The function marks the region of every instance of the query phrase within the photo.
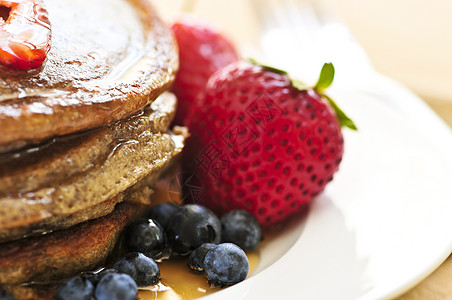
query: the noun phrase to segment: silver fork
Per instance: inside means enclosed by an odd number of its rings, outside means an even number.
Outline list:
[[[314,82],[323,63],[329,61],[333,62],[337,71],[336,82],[340,82],[341,86],[353,84],[354,86],[368,83],[370,78],[374,77],[376,73],[373,68],[367,55],[342,22],[330,11],[321,6],[318,1],[302,0],[250,0],[254,8],[262,27],[261,46],[264,57],[272,63],[309,83]]]

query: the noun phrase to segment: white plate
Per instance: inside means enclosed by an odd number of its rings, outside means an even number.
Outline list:
[[[333,97],[360,127],[358,132],[344,131],[346,148],[342,164],[334,180],[313,204],[305,219],[265,244],[261,251],[262,258],[255,274],[244,282],[204,298],[207,299],[370,299],[387,299],[399,295],[426,277],[448,256],[452,248],[452,191],[450,187],[452,179],[452,135],[447,126],[419,99],[406,89],[383,77],[376,76],[371,87],[364,91],[352,90],[333,90]]]

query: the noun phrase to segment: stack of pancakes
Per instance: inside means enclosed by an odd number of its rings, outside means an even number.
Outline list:
[[[185,134],[183,128],[169,129],[176,106],[176,98],[166,90],[170,87],[178,67],[177,47],[169,30],[156,15],[147,0],[45,0],[52,28],[52,46],[43,69],[29,73],[21,73],[1,69],[0,77],[0,285],[22,299],[51,298],[40,286],[101,266],[113,250],[122,230],[133,219],[140,215],[149,204],[152,185],[171,164],[172,159],[182,150]]]

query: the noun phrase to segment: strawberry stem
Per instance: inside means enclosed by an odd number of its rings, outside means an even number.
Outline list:
[[[335,113],[341,126],[346,127],[352,130],[357,130],[357,128],[353,121],[347,116],[331,98],[323,92],[329,87],[330,87],[334,79],[335,71],[334,65],[331,63],[325,63],[322,68],[317,82],[313,88],[316,92],[318,94],[327,101]],[[248,59],[251,63],[262,67],[270,71],[288,76],[293,86],[297,89],[301,91],[311,88],[303,82],[297,79],[291,78],[287,72],[283,70],[270,66],[261,63],[251,58]]]
[[[357,130],[357,128],[353,121],[347,116],[331,98],[323,93],[332,83],[334,79],[335,71],[334,65],[331,63],[325,63],[322,68],[317,82],[314,87],[314,90],[322,97],[327,100],[330,105],[334,110],[339,122],[342,127],[346,127],[352,130]]]
[[[289,76],[289,74],[285,71],[281,69],[270,66],[260,62],[252,58],[248,58],[248,61],[253,64],[259,66],[260,66],[268,70],[276,73],[285,75]]]

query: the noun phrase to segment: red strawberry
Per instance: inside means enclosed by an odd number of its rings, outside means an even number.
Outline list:
[[[190,172],[202,182],[202,189],[197,189],[198,193],[192,195],[192,200],[208,207],[220,215],[234,209],[245,209],[254,215],[262,226],[266,227],[281,222],[307,204],[322,191],[338,169],[343,153],[343,140],[339,120],[349,127],[356,129],[353,123],[331,100],[322,94],[323,90],[331,84],[334,74],[333,64],[325,64],[315,88],[297,88],[300,84],[291,80],[285,72],[278,70],[245,62],[239,62],[228,66],[212,76],[208,83],[205,93],[204,104],[192,118],[189,125],[192,136],[188,142],[185,162],[192,162]]]
[[[48,14],[44,7],[42,0],[11,0],[9,1],[2,1],[0,8],[0,64],[8,68],[20,70],[27,70],[39,68],[43,63],[50,48],[50,42],[51,36],[50,23],[47,16]]]
[[[188,112],[190,108],[196,101],[198,95],[201,95],[210,76],[219,69],[239,59],[237,53],[233,46],[224,36],[203,24],[187,19],[173,24],[171,28],[175,35],[179,48],[180,67],[173,86],[173,91],[179,99],[178,108],[175,119],[175,124],[184,124]]]

